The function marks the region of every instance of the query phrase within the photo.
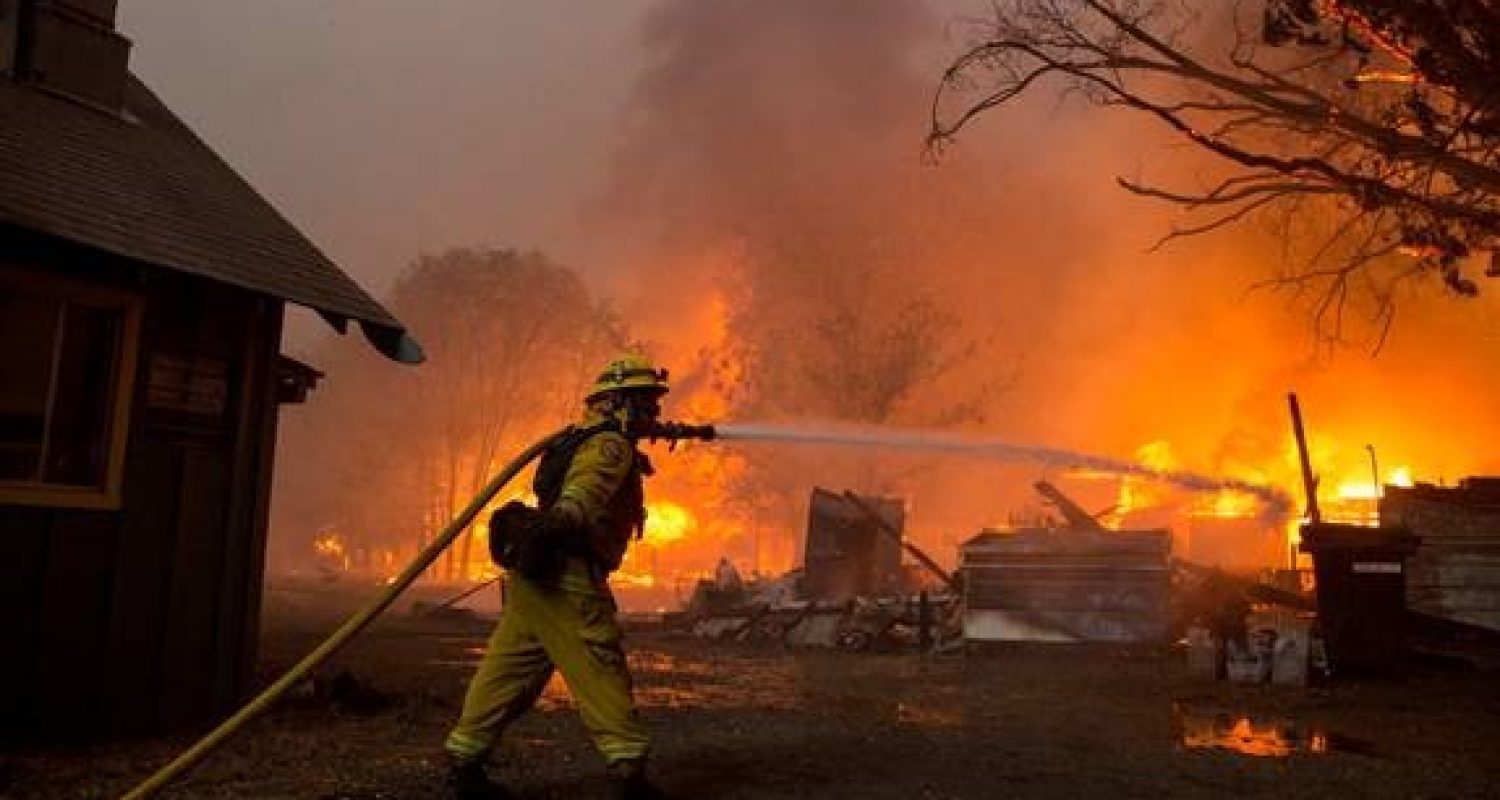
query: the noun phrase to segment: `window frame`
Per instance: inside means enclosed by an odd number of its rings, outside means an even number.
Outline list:
[[[140,295],[120,289],[105,287],[0,261],[0,283],[9,283],[42,297],[121,312],[121,327],[107,414],[108,426],[103,480],[100,485],[83,486],[0,479],[0,505],[13,505],[98,510],[119,510],[122,503],[125,460],[129,437],[134,388],[136,383],[144,300]]]

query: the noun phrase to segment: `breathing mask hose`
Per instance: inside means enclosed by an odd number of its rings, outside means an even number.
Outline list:
[[[470,524],[498,492],[567,429],[551,434],[532,445],[517,456],[499,472],[382,593],[345,622],[342,626],[301,661],[220,725],[124,796],[122,800],[135,800],[152,797],[174,779],[195,765],[269,707],[322,663],[341,649],[381,613],[430,566]]]

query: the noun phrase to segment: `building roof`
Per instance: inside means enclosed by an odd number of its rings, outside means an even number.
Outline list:
[[[113,114],[10,80],[0,79],[0,221],[142,261],[263,293],[316,309],[339,328],[347,318],[359,321],[367,337],[383,354],[401,361],[421,361],[421,351],[400,322],[335,265],[186,126],[133,74],[126,83],[123,114]]]

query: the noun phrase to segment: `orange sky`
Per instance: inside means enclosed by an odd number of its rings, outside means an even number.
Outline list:
[[[416,253],[456,245],[537,246],[579,266],[668,362],[690,378],[705,348],[750,347],[776,375],[819,339],[812,327],[835,299],[880,314],[920,295],[952,315],[969,359],[901,411],[907,421],[992,383],[1001,387],[970,428],[1026,444],[1068,447],[1128,459],[1147,443],[1165,441],[1184,468],[1288,480],[1285,392],[1299,391],[1321,465],[1340,476],[1365,474],[1369,443],[1386,463],[1432,481],[1499,469],[1500,417],[1492,409],[1500,328],[1492,290],[1473,302],[1421,288],[1403,300],[1387,346],[1374,358],[1367,346],[1321,349],[1310,331],[1308,305],[1287,293],[1248,289],[1275,271],[1274,243],[1252,229],[1148,251],[1174,220],[1172,211],[1117,190],[1114,175],[1191,177],[1207,163],[1137,119],[1086,110],[1043,93],[981,121],[937,164],[922,159],[926,106],[944,58],[958,47],[951,20],[974,3],[866,5],[672,0],[541,4],[493,0],[416,4],[387,0],[124,1],[120,27],[136,40],[132,66],[340,264],[378,294]],[[912,525],[927,542],[943,546],[1034,502],[1035,468],[884,460],[790,451],[784,462],[810,486],[815,480],[898,489],[912,500]],[[323,334],[317,320],[293,325],[291,350]],[[734,413],[735,404],[697,394],[695,413]],[[1078,483],[1072,490],[1106,506],[1116,488]]]

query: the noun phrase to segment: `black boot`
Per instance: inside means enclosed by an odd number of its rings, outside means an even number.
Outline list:
[[[646,778],[645,759],[627,759],[610,764],[608,779],[610,800],[666,800],[665,796]]]
[[[445,781],[444,800],[514,800],[514,796],[500,784],[494,781],[487,775],[484,764],[481,760],[463,762],[456,762],[451,766]]]

